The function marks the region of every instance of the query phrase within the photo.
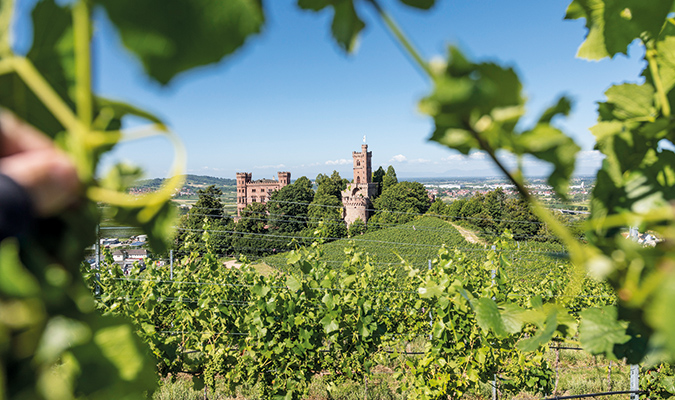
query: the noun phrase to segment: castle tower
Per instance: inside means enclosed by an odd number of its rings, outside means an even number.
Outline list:
[[[353,165],[354,183],[361,184],[361,183],[366,184],[371,183],[372,179],[372,169],[371,162],[372,152],[368,152],[368,145],[364,143],[361,147],[361,152],[353,152]]]
[[[278,172],[278,178],[280,186],[279,188],[283,187],[289,184],[290,184],[291,177],[291,173],[289,172]]]
[[[367,144],[362,144],[360,152],[353,152],[353,171],[354,177],[353,182],[347,185],[347,189],[342,192],[343,211],[344,221],[348,226],[359,218],[365,223],[368,220],[372,206],[372,198],[376,195],[378,185],[372,182],[372,169],[371,162],[372,152],[369,152]]]

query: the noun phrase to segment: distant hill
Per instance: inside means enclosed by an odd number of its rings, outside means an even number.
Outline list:
[[[186,177],[185,187],[193,187],[197,188],[212,185],[219,187],[230,186],[236,186],[236,180],[234,179],[187,174]],[[135,189],[143,189],[156,190],[161,186],[165,179],[163,178],[157,178],[153,179],[139,180],[132,188]]]

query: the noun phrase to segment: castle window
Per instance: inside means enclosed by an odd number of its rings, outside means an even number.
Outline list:
[[[265,192],[265,188],[261,188],[260,190],[261,192]]]
[[[357,181],[356,182],[357,184],[360,183],[360,176],[357,176]]]
[[[254,196],[252,197],[251,198],[252,202],[256,202],[256,197]]]
[[[252,192],[255,193],[256,191],[256,189],[252,189]]]
[[[358,166],[360,166],[360,162],[358,159],[356,162],[357,167]]]

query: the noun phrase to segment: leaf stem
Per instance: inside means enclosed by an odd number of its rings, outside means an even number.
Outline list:
[[[91,128],[93,117],[91,77],[91,56],[90,41],[91,37],[90,26],[90,12],[88,0],[80,0],[75,3],[73,10],[73,22],[74,36],[75,58],[76,84],[76,95],[77,113],[80,120],[86,130]]]
[[[405,49],[407,53],[415,62],[429,77],[433,77],[434,75],[428,64],[422,57],[402,30],[390,15],[380,5],[377,0],[368,0],[373,6],[386,25],[390,32],[397,40],[400,45]]]
[[[656,58],[657,50],[653,48],[647,48],[645,55],[647,59],[652,77],[653,82],[657,92],[659,101],[661,104],[662,114],[666,117],[670,117],[671,111],[669,102],[666,94],[659,74],[658,65]]]
[[[62,125],[69,131],[78,136],[83,133],[82,126],[70,108],[58,94],[52,88],[28,59],[21,57],[14,57],[5,61],[13,64],[14,69],[26,84],[51,112]]]

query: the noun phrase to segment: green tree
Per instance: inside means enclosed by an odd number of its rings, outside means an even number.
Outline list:
[[[240,212],[240,218],[236,224],[232,242],[234,253],[252,256],[261,256],[267,254],[272,253],[274,248],[269,242],[265,235],[268,231],[266,224],[267,206],[263,203],[251,203]]]
[[[387,169],[386,173],[383,178],[382,181],[382,193],[388,188],[398,183],[398,181],[394,167],[390,165]]]
[[[365,233],[367,230],[366,224],[359,218],[354,221],[349,225],[348,232],[348,236],[351,238]]]
[[[461,217],[461,213],[462,207],[466,204],[467,200],[465,199],[459,199],[455,200],[449,204],[446,210],[448,215],[453,219],[451,220],[456,220]]]
[[[506,199],[506,195],[500,187],[487,193],[484,198],[483,210],[483,214],[480,226],[492,233],[499,234],[502,232],[501,222],[503,218]]]
[[[347,184],[346,180],[343,180],[337,171],[333,171],[330,177],[324,174],[320,174],[316,177],[315,181],[318,186],[316,193],[318,195],[324,195],[322,194],[333,196],[340,200],[341,200],[341,191],[345,189]]]
[[[342,202],[335,196],[317,192],[312,203],[309,206],[308,210],[309,224],[309,228],[316,229],[321,224],[324,237],[341,238],[347,236],[347,228],[342,219]]]
[[[314,193],[311,181],[307,178],[303,176],[298,179],[292,184],[290,184],[277,191],[272,193],[268,202],[268,208],[269,214],[268,223],[270,231],[277,233],[295,233],[300,232],[308,226],[307,223],[309,204],[314,200]]]
[[[421,183],[404,181],[385,188],[382,193],[382,195],[375,200],[374,205],[376,210],[375,220],[378,224],[393,223],[404,223],[410,221],[415,218],[420,214],[426,213],[430,206],[430,201],[426,189]]]
[[[446,203],[439,199],[436,199],[431,205],[428,210],[427,213],[431,215],[438,216],[443,216],[448,215],[448,211],[449,207]]]
[[[382,191],[383,181],[385,174],[386,174],[382,166],[378,166],[380,167],[373,173],[372,181],[373,183],[377,183],[378,185],[377,195],[381,194]]]
[[[534,238],[539,233],[542,228],[542,224],[532,211],[529,203],[520,196],[516,198],[506,200],[504,210],[504,218],[502,224],[502,230],[509,229],[516,240],[526,240]]]
[[[175,249],[179,252],[188,250],[186,246],[198,251],[203,250],[203,243],[201,239],[203,228],[207,224],[210,230],[215,231],[211,233],[211,240],[217,254],[224,255],[230,253],[232,249],[231,236],[225,231],[231,231],[233,227],[233,222],[231,217],[226,214],[223,203],[221,199],[223,192],[214,185],[211,185],[206,188],[198,190],[199,199],[186,215],[182,215],[174,242]]]

